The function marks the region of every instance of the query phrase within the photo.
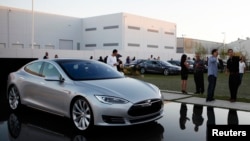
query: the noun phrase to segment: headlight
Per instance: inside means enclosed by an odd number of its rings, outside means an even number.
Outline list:
[[[131,65],[128,67],[135,67],[135,65]]]
[[[129,101],[126,100],[121,98],[109,96],[97,95],[94,96],[101,102],[107,104],[125,104],[129,102]]]

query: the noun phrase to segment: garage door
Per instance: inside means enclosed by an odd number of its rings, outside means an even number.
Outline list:
[[[68,50],[73,50],[73,40],[66,40],[60,39],[59,42],[59,49]]]

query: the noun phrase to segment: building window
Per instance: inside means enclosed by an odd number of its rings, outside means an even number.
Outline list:
[[[147,45],[147,47],[152,48],[158,48],[158,45]]]
[[[151,32],[158,33],[160,31],[153,29],[149,29],[146,31]]]
[[[165,49],[174,49],[174,47],[170,46],[164,46]]]
[[[118,46],[120,44],[116,43],[105,43],[102,45],[106,47],[109,46]]]
[[[117,25],[113,25],[115,26],[106,26],[102,29],[112,29],[119,28],[119,26]]]
[[[0,48],[6,48],[6,44],[4,43],[0,43]]]
[[[98,28],[86,28],[85,31],[94,31]]]
[[[45,49],[55,49],[55,46],[53,45],[45,45]]]
[[[96,47],[96,44],[85,44],[85,47]]]
[[[35,49],[39,49],[40,47],[40,45],[38,44],[33,44],[33,48]],[[30,45],[30,49],[32,47],[31,43]]]
[[[128,29],[139,30],[140,30],[140,27],[132,26],[128,26]]]
[[[14,43],[13,42],[12,47],[17,48],[24,48],[24,44],[18,43]]]
[[[171,35],[175,35],[174,34],[173,32],[165,32],[165,34]]]
[[[140,44],[134,43],[128,43],[128,46],[139,47],[140,47]]]
[[[182,47],[177,47],[176,49],[176,53],[184,53],[184,48]]]

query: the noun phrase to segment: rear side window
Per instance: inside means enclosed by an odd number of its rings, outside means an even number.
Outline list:
[[[40,74],[40,70],[42,66],[42,62],[36,62],[32,63],[28,65],[24,68],[25,71],[29,73],[34,75],[41,76]]]

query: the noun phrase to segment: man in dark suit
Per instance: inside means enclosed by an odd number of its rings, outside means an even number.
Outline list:
[[[227,74],[229,74],[229,82],[230,98],[230,102],[235,102],[237,98],[237,93],[240,82],[239,65],[240,58],[239,56],[235,56],[235,55],[232,49],[228,49],[228,53],[229,57],[227,61]]]

